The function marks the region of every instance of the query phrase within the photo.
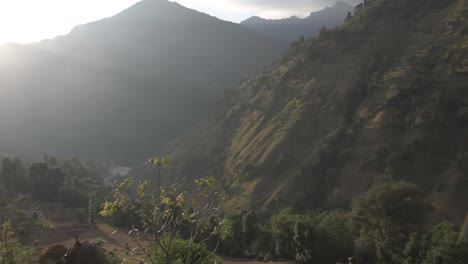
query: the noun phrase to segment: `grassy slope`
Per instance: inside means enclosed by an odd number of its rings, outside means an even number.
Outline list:
[[[367,188],[376,175],[388,175],[419,183],[437,203],[463,210],[468,196],[463,190],[468,184],[468,137],[466,131],[468,116],[468,40],[467,1],[429,0],[373,0],[366,9],[351,19],[341,28],[323,33],[318,37],[292,46],[287,56],[270,66],[260,75],[228,93],[216,112],[169,147],[167,152],[175,164],[170,173],[174,176],[199,177],[209,175],[220,177],[229,197],[228,206],[232,207],[256,205],[283,206],[293,204],[298,207],[307,208],[332,205],[339,197],[349,199]]]

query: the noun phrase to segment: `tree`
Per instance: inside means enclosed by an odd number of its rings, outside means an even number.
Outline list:
[[[312,212],[303,215],[295,214],[291,214],[283,212],[272,217],[271,228],[272,239],[276,244],[276,253],[279,258],[292,259],[299,263],[335,263],[338,261],[342,262],[352,255],[354,250],[353,245],[354,240],[349,228],[349,220],[345,213],[334,211],[327,211],[323,212]]]
[[[316,254],[313,263],[334,263],[338,261],[342,263],[346,262],[348,257],[353,256],[354,250],[354,236],[351,231],[349,226],[350,222],[347,214],[339,211],[326,211],[314,216],[313,215],[312,226],[315,231],[315,242]]]
[[[30,166],[29,172],[29,177],[34,187],[33,190],[33,197],[38,199],[49,200],[56,200],[58,196],[60,187],[63,185],[65,179],[65,175],[60,168],[49,168],[46,163],[35,163]]]
[[[89,195],[88,216],[88,221],[91,226],[93,226],[95,225],[96,207],[96,195],[97,194],[93,193]]]
[[[242,244],[247,250],[251,251],[249,245],[253,245],[256,238],[258,234],[259,228],[258,222],[257,221],[257,217],[254,211],[250,210],[251,211],[244,212],[242,215],[242,228],[241,232],[242,236]],[[245,255],[250,256],[256,256],[256,252],[244,252]]]
[[[429,244],[431,245],[426,254],[426,260],[422,263],[435,264],[457,264],[468,263],[468,243],[457,243],[458,235],[458,231],[455,225],[445,222],[434,227],[431,232]]]
[[[459,238],[459,242],[461,243],[465,242],[468,243],[468,212],[465,217],[465,219],[462,228],[460,232]]]
[[[148,164],[156,168],[157,168],[157,180],[158,186],[157,193],[159,197],[161,194],[161,186],[162,188],[161,181],[161,169],[169,166],[169,159],[166,157],[162,157],[164,158],[152,158],[147,161],[147,165]]]
[[[238,213],[230,213],[223,220],[226,225],[226,227],[230,230],[231,234],[228,239],[222,240],[222,252],[230,256],[239,256],[243,255],[244,251],[243,237],[242,228],[242,215]]]
[[[433,227],[429,233],[419,232],[413,233],[403,252],[402,263],[409,264],[417,264],[421,263],[426,264],[457,264],[468,263],[468,243],[465,242],[457,243],[458,235],[458,231],[455,225],[445,222],[443,222]]]
[[[377,182],[365,193],[354,200],[352,204],[352,210],[351,215],[353,223],[359,236],[356,245],[362,256],[368,261],[370,257],[375,257],[377,263],[393,263],[398,260],[399,252],[404,246],[409,238],[409,234],[419,229],[425,218],[426,213],[428,206],[424,203],[422,193],[418,187],[408,182],[387,180]]]
[[[12,161],[8,158],[4,158],[1,162],[1,166],[0,177],[4,186],[4,187],[8,189],[12,187],[13,180],[14,166]]]
[[[12,229],[11,222],[7,221],[1,225],[0,230],[0,264],[8,264],[29,263],[31,259],[34,252],[34,249],[22,246],[19,241],[16,237]]]
[[[28,186],[27,181],[25,177],[26,173],[26,169],[23,163],[20,159],[15,159],[5,158],[1,160],[0,171],[0,180],[2,185],[9,190],[13,190],[24,191],[26,190]]]
[[[296,221],[294,228],[294,235],[293,239],[296,245],[296,253],[295,260],[300,263],[309,263],[313,258],[316,252],[314,252],[315,247],[314,242],[315,242],[314,231],[308,224],[300,221]]]
[[[151,263],[162,263],[166,264],[179,263],[212,263],[216,260],[214,254],[218,247],[220,239],[226,237],[230,233],[226,226],[226,222],[218,220],[218,212],[220,205],[219,195],[215,188],[216,180],[210,176],[195,181],[196,191],[191,195],[190,199],[186,199],[187,194],[178,190],[176,184],[167,188],[160,187],[154,195],[148,189],[150,182],[141,182],[133,189],[133,178],[128,178],[121,182],[115,182],[116,188],[113,193],[113,200],[103,204],[103,210],[99,213],[105,217],[111,217],[124,208],[131,208],[137,218],[138,223],[129,233],[135,243],[145,254],[145,260]],[[208,250],[204,244],[214,237],[217,241],[215,247]],[[162,163],[157,163],[159,180]]]
[[[296,244],[293,239],[294,235],[294,227],[296,223],[300,221],[304,221],[304,216],[295,214],[289,214],[289,212],[284,212],[287,210],[283,210],[280,214],[272,216],[271,221],[271,234],[273,242],[275,245],[275,254],[280,257],[288,259],[295,259],[297,251],[296,248]]]

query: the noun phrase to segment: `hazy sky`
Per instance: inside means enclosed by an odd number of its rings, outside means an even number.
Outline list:
[[[88,22],[111,16],[138,2],[140,0],[0,0],[0,44],[7,42],[13,42],[28,43],[68,33],[74,26]],[[173,0],[187,7],[201,11],[223,19],[238,22],[251,16],[256,15],[268,18],[281,18],[293,15],[304,16],[311,12],[334,4],[338,0]],[[360,0],[343,0],[344,2],[355,3]]]

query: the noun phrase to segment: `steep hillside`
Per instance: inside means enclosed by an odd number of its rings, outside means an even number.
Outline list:
[[[115,16],[77,27],[68,35],[30,45],[7,45],[0,48],[0,85],[2,92],[0,99],[1,126],[0,131],[0,151],[24,155],[50,153],[62,156],[78,156],[87,158],[112,159],[125,163],[142,160],[151,155],[165,143],[189,127],[210,111],[226,89],[234,87],[240,80],[254,75],[284,50],[286,46],[274,42],[237,24],[223,21],[165,0],[144,0]]]
[[[416,183],[424,189],[428,197],[441,206],[455,208],[464,214],[468,200],[468,126],[468,0],[370,0],[367,6],[338,29],[321,33],[318,37],[292,45],[287,55],[255,78],[230,91],[214,113],[185,136],[168,148],[167,153],[175,164],[169,172],[174,176],[198,177],[210,175],[219,177],[229,198],[227,205],[232,208],[265,205],[272,207],[294,206],[298,208],[337,207],[368,188],[375,177],[383,175]]]
[[[354,11],[354,7],[343,2],[339,1],[335,5],[316,12],[312,12],[308,17],[302,19],[294,16],[289,18],[276,20],[265,19],[258,17],[252,17],[242,22],[241,25],[278,41],[290,43],[297,40],[302,36],[307,38],[318,34],[319,30],[324,27],[329,28],[334,28],[342,24],[348,13]]]

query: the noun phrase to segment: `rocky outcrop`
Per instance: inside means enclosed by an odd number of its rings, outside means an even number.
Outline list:
[[[55,264],[59,264],[64,263],[63,261],[63,257],[64,257],[68,250],[64,245],[55,245],[53,246],[48,248],[43,251],[41,255],[39,260],[39,264],[48,264],[52,263]]]
[[[76,241],[73,247],[68,250],[64,256],[65,264],[107,264],[105,254],[102,248],[97,245],[92,243],[86,242],[81,243],[77,237]]]

